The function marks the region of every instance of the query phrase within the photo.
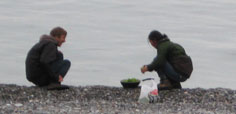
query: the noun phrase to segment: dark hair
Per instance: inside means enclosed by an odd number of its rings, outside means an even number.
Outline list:
[[[56,37],[60,37],[61,35],[65,35],[66,36],[67,35],[67,31],[65,30],[61,27],[56,27],[52,29],[50,33],[51,36]]]
[[[162,34],[158,31],[156,30],[152,30],[154,31],[151,31],[148,37],[148,39],[154,41],[158,41],[162,39],[169,37],[168,36],[164,34]]]

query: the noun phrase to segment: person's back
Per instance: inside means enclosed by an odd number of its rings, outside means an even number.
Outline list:
[[[176,57],[180,56],[187,55],[184,48],[180,45],[176,43],[171,41],[168,39],[163,39],[167,41],[166,42],[160,43],[158,46],[158,48],[163,47],[161,48],[165,47],[167,49],[164,51],[167,51],[167,55],[166,57],[168,61],[170,61]]]
[[[52,48],[48,48],[48,50],[47,51],[51,53],[56,53],[57,51],[57,44],[56,40],[53,39],[52,36],[47,35],[43,35],[40,39],[40,41],[33,46],[30,50],[27,56],[26,61],[26,75],[28,80],[31,81],[37,80],[41,75],[49,75],[43,71],[45,70],[42,66],[44,61],[47,65],[47,62],[45,61],[50,61],[52,62],[56,60],[56,58],[54,57],[48,57],[51,55],[43,55],[45,56],[49,56],[46,58],[47,57],[43,57],[42,53],[44,50],[44,48],[49,46]],[[52,60],[47,60],[47,59],[51,59]],[[51,51],[56,50],[53,52]],[[49,62],[48,64],[50,64]]]
[[[60,51],[58,51],[57,47],[63,45],[61,44],[65,42],[65,38],[67,33],[63,28],[57,27],[51,31],[50,35],[45,35],[41,36],[40,41],[33,46],[28,53],[26,60],[26,76],[28,80],[38,86],[47,86],[51,84],[59,86],[63,79],[70,67],[70,61],[68,60],[64,60],[63,55]]]

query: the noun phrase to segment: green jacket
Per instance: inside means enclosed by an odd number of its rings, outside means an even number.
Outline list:
[[[159,68],[163,67],[164,65],[167,61],[171,64],[172,64],[174,68],[177,72],[184,74],[182,75],[188,75],[188,77],[189,77],[191,73],[193,68],[192,67],[192,62],[190,57],[186,55],[186,53],[183,47],[176,43],[171,42],[168,38],[163,38],[165,39],[160,40],[157,45],[157,56],[156,56],[151,64],[147,65],[149,71],[152,71]],[[180,71],[180,70],[184,70],[185,71]],[[181,57],[181,59],[178,58]],[[186,72],[184,73],[181,72]],[[187,61],[187,65],[186,63]],[[177,63],[177,67],[176,65]],[[180,65],[182,66],[179,66]],[[186,73],[187,72],[187,74]]]

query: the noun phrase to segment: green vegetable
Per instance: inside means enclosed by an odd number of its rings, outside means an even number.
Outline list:
[[[124,80],[122,81],[127,83],[128,82],[137,82],[141,81],[135,78],[130,78],[126,80]]]

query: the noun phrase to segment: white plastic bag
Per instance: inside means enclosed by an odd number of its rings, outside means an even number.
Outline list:
[[[144,79],[142,82],[140,95],[139,98],[139,102],[142,103],[153,103],[157,101],[158,93],[157,84],[154,80],[153,78],[147,78],[149,79]]]

